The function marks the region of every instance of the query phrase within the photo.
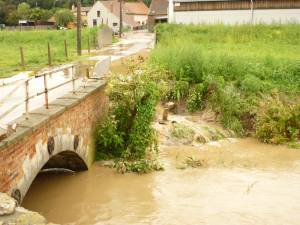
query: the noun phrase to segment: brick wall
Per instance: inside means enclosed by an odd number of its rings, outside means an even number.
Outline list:
[[[24,121],[24,117],[19,119],[19,127],[16,133],[0,144],[0,192],[4,192],[15,195],[21,195],[20,200],[23,198],[35,177],[41,169],[53,156],[65,151],[72,152],[82,159],[82,160],[88,167],[92,162],[94,153],[93,142],[93,134],[96,123],[104,117],[108,108],[108,99],[105,95],[103,82],[95,82],[89,87],[79,90],[76,95],[68,95],[58,99],[49,105],[50,107],[49,111],[43,109],[39,109],[32,112],[28,121]]]

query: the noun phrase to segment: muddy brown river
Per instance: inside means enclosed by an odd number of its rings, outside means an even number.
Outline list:
[[[273,146],[260,143],[253,139],[227,139],[222,141],[210,143],[199,147],[185,146],[162,146],[160,158],[165,167],[165,171],[144,175],[128,174],[122,175],[116,173],[114,169],[105,168],[96,162],[89,171],[72,175],[42,174],[37,177],[25,198],[23,206],[31,210],[38,211],[53,223],[76,225],[128,224],[179,225],[185,224],[234,225],[252,224],[259,225],[300,225],[300,150],[290,149],[283,146]],[[203,162],[203,167],[195,168],[184,165],[188,156]]]

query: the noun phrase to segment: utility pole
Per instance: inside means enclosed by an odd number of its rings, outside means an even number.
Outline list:
[[[253,0],[250,0],[251,2],[250,6],[251,4],[251,24],[253,24],[254,20],[254,4]]]
[[[81,56],[82,52],[81,43],[81,0],[77,0],[77,52],[78,56]]]
[[[120,15],[119,30],[119,38],[123,37],[122,36],[123,22],[122,6],[122,0],[119,0],[120,4]]]

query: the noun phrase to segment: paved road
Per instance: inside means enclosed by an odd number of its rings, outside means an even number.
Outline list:
[[[22,115],[25,110],[25,105],[24,101],[25,97],[25,82],[28,78],[28,71],[7,79],[0,79],[0,133],[14,120]],[[144,49],[152,48],[154,44],[154,35],[143,31],[133,32],[125,34],[123,38],[117,43],[100,51],[97,52],[97,56],[88,58],[90,60],[102,60],[109,57],[114,61],[136,53]],[[70,80],[70,76],[64,75],[63,71],[52,74],[47,80],[49,88],[63,83]],[[42,77],[38,78],[34,78],[29,80],[29,88],[30,96],[43,91],[44,89],[44,81]],[[50,102],[63,95],[64,95],[72,90],[72,83],[68,84],[49,92],[49,100]],[[35,109],[44,105],[44,95],[40,95],[31,100],[29,106],[29,110]],[[83,85],[83,79],[79,78],[75,83],[76,89]],[[10,110],[14,105],[18,105],[18,107],[12,110]]]

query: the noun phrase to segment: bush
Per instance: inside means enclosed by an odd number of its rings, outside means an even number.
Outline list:
[[[68,23],[70,22],[74,22],[75,17],[74,16],[74,15],[71,10],[67,9],[62,9],[58,10],[55,14],[55,16],[56,24],[60,26],[64,26]]]
[[[205,87],[204,84],[200,83],[198,84],[196,84],[191,90],[187,99],[187,108],[190,112],[194,112],[200,110],[204,108],[204,104],[203,97],[205,91]]]
[[[168,88],[168,90],[166,94],[163,98],[168,101],[170,100],[173,101],[179,101],[187,97],[187,96],[189,92],[189,83],[185,81],[176,81],[174,82],[170,82]]]
[[[300,104],[290,105],[284,103],[279,100],[273,100],[262,105],[264,105],[260,111],[257,117],[256,132],[257,137],[263,141],[267,143],[280,144],[289,142],[293,142],[297,141],[300,137]]]
[[[96,133],[97,159],[118,158],[122,158],[128,160],[140,160],[145,158],[147,151],[156,151],[156,135],[151,125],[155,112],[155,107],[159,98],[159,90],[150,72],[146,70],[135,70],[125,75],[116,74],[111,76],[108,82],[107,93],[110,99],[111,104],[110,109],[110,114],[107,121],[97,126]]]

